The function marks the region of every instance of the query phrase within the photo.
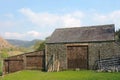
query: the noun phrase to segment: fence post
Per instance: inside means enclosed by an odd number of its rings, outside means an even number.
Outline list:
[[[23,57],[23,64],[25,70],[26,68],[26,54],[24,54]]]

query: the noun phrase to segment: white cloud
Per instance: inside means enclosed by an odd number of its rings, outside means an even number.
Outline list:
[[[115,24],[116,30],[120,28],[119,26],[120,24],[120,10],[116,10],[118,11],[114,11],[110,13],[106,14],[104,14],[96,13],[93,18],[93,22],[98,22],[96,23],[104,24],[108,23]]]
[[[0,21],[0,27],[4,29],[6,28],[10,28],[14,26],[16,26],[17,22],[16,22],[13,20],[12,20],[14,17],[14,15],[9,13],[7,14],[5,14],[1,16]]]
[[[67,15],[65,15],[61,17],[62,24],[63,28],[64,26],[67,27],[78,27],[82,24],[81,23],[80,19],[75,18],[73,15],[69,14]]]
[[[81,18],[84,16],[83,12],[78,11],[74,11],[76,12],[72,12],[74,13],[72,14],[74,17]]]
[[[105,15],[95,14],[93,18],[94,20],[99,22],[102,23],[107,21],[107,17]]]
[[[95,11],[87,13],[79,11],[75,11],[67,13],[55,13],[41,12],[37,12],[30,10],[32,9],[27,8],[23,8],[19,10],[21,14],[25,15],[24,16],[20,16],[20,18],[18,17],[20,19],[15,19],[16,17],[16,15],[9,14],[5,14],[4,17],[7,19],[3,20],[0,20],[0,24],[1,32],[2,33],[4,34],[5,38],[9,38],[26,39],[32,39],[37,38],[44,39],[48,36],[51,35],[52,31],[57,28],[64,27],[78,27],[83,26],[83,23],[86,27],[86,25],[90,26],[93,25],[110,24],[115,24],[116,30],[119,29],[120,29],[119,24],[120,26],[120,10],[113,11],[113,12],[106,13],[100,14],[102,13],[97,13],[97,11]],[[25,30],[23,31],[28,30],[24,33],[19,33],[17,32],[22,32],[23,27]],[[38,28],[39,30],[41,32],[38,32]],[[7,30],[7,32],[3,32]],[[11,18],[13,17],[14,19]],[[33,29],[35,30],[32,30]],[[13,32],[14,31],[16,32]]]
[[[29,31],[24,33],[12,32],[5,32],[3,35],[4,37],[10,39],[8,38],[13,39],[26,39],[29,38],[27,39],[31,38],[29,39],[37,38],[38,38],[38,39],[43,37],[40,32],[34,31]],[[42,34],[43,34],[43,33],[42,32]]]
[[[7,38],[19,39],[25,37],[25,34],[14,32],[5,32],[4,37]]]
[[[41,37],[42,39],[46,39],[48,37],[53,33],[51,32],[41,32]]]
[[[0,27],[5,27],[3,28],[8,27],[12,27],[16,25],[16,23],[12,21],[0,21]]]
[[[21,13],[27,17],[29,21],[36,25],[40,27],[46,27],[50,26],[54,27],[52,26],[59,27],[61,26],[66,27],[71,27],[75,26],[76,27],[81,25],[81,19],[84,15],[82,12],[78,11],[77,11],[70,13],[66,14],[68,13],[62,15],[58,14],[44,13],[37,13],[32,11],[31,9],[27,8],[23,8],[19,10]]]
[[[108,13],[102,13],[104,14],[99,13],[95,13],[98,11],[94,10],[94,11],[89,13],[85,13],[80,11],[74,11],[69,13],[61,14],[44,13],[39,13],[35,12],[28,8],[23,8],[19,10],[21,11],[20,12],[27,17],[28,20],[34,24],[40,27],[55,27],[53,28],[62,27],[77,27],[88,24],[90,25],[97,24],[97,25],[102,24],[115,24],[116,31],[118,28],[119,30],[120,20],[120,10],[113,11]]]
[[[40,33],[36,31],[29,31],[26,33],[30,36],[36,37],[40,37]]]

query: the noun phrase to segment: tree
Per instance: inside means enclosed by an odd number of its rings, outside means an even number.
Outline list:
[[[45,41],[41,41],[43,42],[39,41],[35,43],[34,48],[34,49],[38,51],[39,50],[44,50],[45,48]]]
[[[38,46],[37,50],[44,50],[45,48],[45,41],[41,42],[39,48]]]
[[[120,28],[119,30],[115,32],[115,36],[117,41],[120,42]]]

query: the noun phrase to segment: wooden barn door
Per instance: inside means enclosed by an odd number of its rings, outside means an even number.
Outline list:
[[[28,69],[39,69],[44,70],[44,55],[36,55],[38,56],[34,55],[30,55],[32,56],[27,56],[26,58],[26,62],[27,64],[26,65]]]
[[[75,68],[84,69],[88,69],[88,47],[86,46],[68,46],[67,49],[67,57],[68,65],[68,69],[77,69]]]
[[[23,62],[23,60],[6,60],[5,63],[5,71],[6,73],[10,73],[22,70],[24,69]]]

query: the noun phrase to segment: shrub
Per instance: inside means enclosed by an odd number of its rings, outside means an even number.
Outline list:
[[[0,77],[2,74],[2,61],[0,61]]]

